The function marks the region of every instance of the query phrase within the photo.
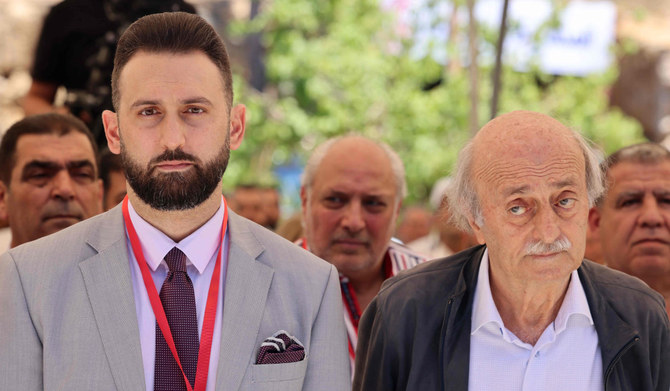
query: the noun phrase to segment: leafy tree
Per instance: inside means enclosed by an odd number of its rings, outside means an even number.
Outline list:
[[[467,124],[469,111],[467,69],[442,66],[431,59],[413,60],[409,54],[410,42],[400,40],[394,33],[394,20],[381,9],[378,0],[277,0],[268,3],[268,9],[252,22],[233,26],[233,32],[239,34],[263,30],[269,86],[262,94],[252,89],[238,76],[235,83],[237,100],[246,104],[248,109],[247,132],[242,148],[234,153],[227,176],[227,186],[253,178],[259,182],[272,181],[272,169],[296,158],[304,161],[314,147],[328,138],[353,131],[386,141],[397,151],[405,163],[410,194],[408,202],[425,200],[435,179],[449,174],[457,158],[457,152],[470,137]],[[642,139],[640,125],[607,106],[607,88],[616,76],[614,71],[584,78],[570,77],[551,78],[538,72],[520,73],[504,68],[503,88],[500,100],[500,113],[518,109],[536,110],[553,116],[581,131],[609,151]],[[490,68],[480,69],[480,124],[486,123],[491,91]],[[482,45],[493,47],[496,36],[483,30]],[[448,46],[451,55],[459,56],[456,44]]]

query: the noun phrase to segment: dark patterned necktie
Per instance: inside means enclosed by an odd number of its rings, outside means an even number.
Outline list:
[[[186,256],[182,251],[175,247],[166,255],[165,260],[170,269],[160,291],[160,297],[183,369],[192,386],[194,387],[197,364],[199,344],[195,297],[192,283],[186,272]],[[179,391],[187,389],[181,372],[157,323],[156,326],[156,342],[154,391]]]

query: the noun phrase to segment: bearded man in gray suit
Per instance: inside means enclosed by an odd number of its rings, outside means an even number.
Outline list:
[[[129,27],[118,43],[111,86],[115,112],[105,111],[103,121],[110,151],[122,155],[129,193],[121,206],[65,230],[9,251],[0,258],[0,389],[32,390],[51,389],[92,390],[344,390],[349,388],[349,368],[337,272],[334,267],[227,209],[219,187],[231,150],[240,147],[245,129],[245,107],[232,104],[232,79],[225,47],[210,25],[197,16],[178,12],[146,16]]]

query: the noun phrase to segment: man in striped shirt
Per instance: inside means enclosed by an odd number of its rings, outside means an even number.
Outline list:
[[[379,290],[384,280],[394,275],[399,271],[410,268],[425,261],[424,257],[391,240],[399,210],[406,191],[404,166],[397,154],[386,144],[356,135],[348,135],[329,140],[317,147],[308,161],[302,178],[301,199],[305,238],[299,241],[303,247],[336,266],[340,274],[345,321],[347,326],[350,356],[353,364],[358,332],[358,321],[362,313]]]

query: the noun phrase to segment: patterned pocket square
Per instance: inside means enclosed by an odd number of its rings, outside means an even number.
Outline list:
[[[257,356],[256,364],[276,364],[289,363],[301,361],[305,358],[304,346],[294,337],[290,335],[284,330],[280,330],[271,337],[266,338],[264,342],[262,343]]]

